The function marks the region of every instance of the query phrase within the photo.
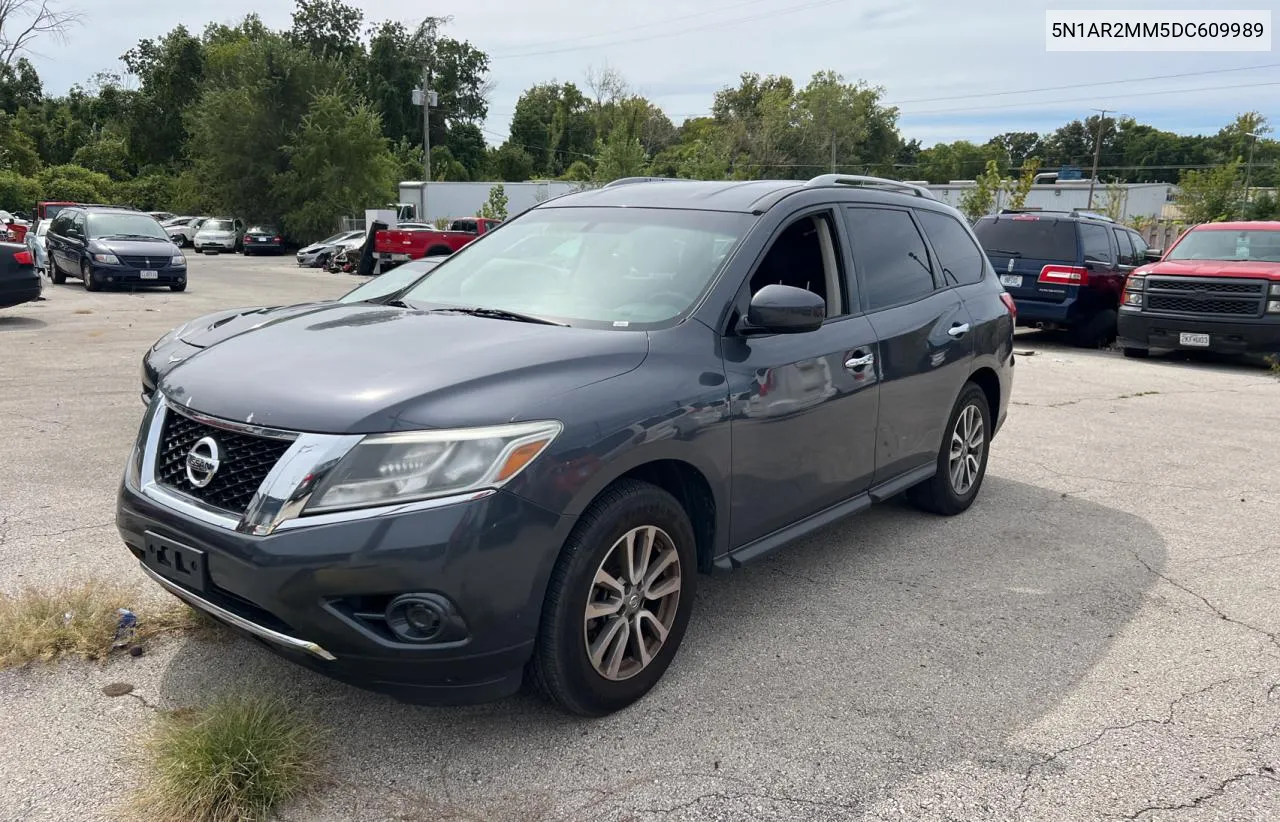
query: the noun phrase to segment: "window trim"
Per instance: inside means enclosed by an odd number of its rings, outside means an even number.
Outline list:
[[[917,207],[912,209],[916,212],[916,220],[930,252],[932,261],[937,260],[937,271],[935,277],[935,285],[940,277],[942,281],[941,287],[935,287],[935,293],[939,291],[983,284],[988,279],[988,268],[992,266],[985,251],[969,226],[961,219],[945,212]],[[925,213],[932,214],[943,219],[950,219],[962,230],[978,255],[981,270],[977,281],[951,283],[947,281],[946,276],[942,269],[942,261],[920,216]]]
[[[935,265],[935,254],[921,224],[914,213],[915,209],[904,206],[870,203],[846,203],[842,205],[848,211],[873,209],[873,210],[902,212],[906,214],[919,235],[928,257],[929,272],[933,286],[929,292],[900,302],[874,307],[869,305],[869,291],[861,279],[862,273],[857,254],[857,248],[850,231],[848,247],[852,268],[858,284],[859,304],[863,314],[872,314],[925,300],[950,287],[945,282],[939,283],[940,272]],[[849,231],[847,224],[844,228]]]
[[[837,284],[842,290],[843,313],[835,316],[828,315],[824,318],[823,325],[843,321],[863,314],[859,303],[855,304],[851,297],[849,281],[852,265],[849,242],[837,217],[837,210],[844,205],[838,202],[830,202],[824,204],[802,207],[782,218],[771,232],[755,257],[746,267],[729,308],[723,316],[722,336],[739,336],[735,330],[739,319],[746,316],[751,296],[751,281],[759,267],[781,235],[799,220],[824,215],[829,218],[828,233],[832,242],[841,246],[832,250],[838,268],[836,275]],[[738,246],[748,238],[745,234]],[[824,252],[824,268],[827,260]]]

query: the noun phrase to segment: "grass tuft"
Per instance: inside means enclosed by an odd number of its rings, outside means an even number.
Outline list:
[[[139,609],[136,603],[139,598],[136,588],[121,584],[91,582],[45,590],[29,588],[15,595],[0,594],[0,669],[69,656],[93,660],[105,658],[114,647],[119,619],[118,608],[133,609],[138,617],[138,625],[132,641],[136,643],[162,634],[203,631],[204,619],[178,601],[160,610]]]
[[[320,758],[325,739],[321,729],[281,699],[238,695],[220,698],[207,708],[164,714],[147,745],[149,761],[144,784],[134,802],[138,817],[153,822],[245,822],[265,819],[280,805],[303,795],[320,781]]]

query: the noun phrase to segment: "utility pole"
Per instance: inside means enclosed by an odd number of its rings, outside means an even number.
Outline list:
[[[436,102],[436,93],[430,90],[430,75],[429,68],[424,65],[422,79],[422,87],[412,91],[412,102],[416,105],[421,105],[423,110],[423,123],[424,145],[423,165],[424,173],[419,206],[421,210],[420,219],[426,219],[427,207],[427,188],[431,180],[430,143],[430,137],[429,130],[430,126],[429,115],[430,109]]]
[[[830,151],[831,173],[836,173],[836,133],[833,129],[831,136],[830,145]]]
[[[1246,166],[1246,173],[1244,189],[1240,212],[1240,219],[1245,221],[1247,212],[1247,206],[1249,201],[1251,181],[1251,170],[1253,159],[1254,148],[1256,144],[1258,136],[1256,133],[1246,133],[1245,136],[1251,139]]]
[[[1095,140],[1095,149],[1088,197],[1087,210],[1091,210],[1093,206],[1094,191],[1096,182],[1100,157],[1101,142],[1103,130],[1105,122],[1105,116],[1109,111],[1108,110],[1094,110],[1100,112],[1097,134]]]

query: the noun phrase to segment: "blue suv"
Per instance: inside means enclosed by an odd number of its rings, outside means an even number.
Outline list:
[[[1111,343],[1116,337],[1118,309],[1128,272],[1145,263],[1148,247],[1141,235],[1103,215],[1087,212],[1018,211],[1006,209],[995,215],[979,218],[973,229],[997,273],[1001,283],[1017,304],[1018,325],[1064,330],[1072,345],[1095,348]]]
[[[834,521],[903,492],[925,511],[954,516],[970,508],[982,486],[991,442],[1007,415],[1013,372],[1013,306],[965,221],[922,188],[881,179],[830,175],[806,181],[626,181],[544,202],[479,238],[391,295],[260,314],[249,327],[194,350],[158,378],[120,487],[116,521],[124,542],[156,584],[289,657],[338,678],[415,701],[456,703],[503,697],[529,679],[567,711],[584,715],[609,714],[644,696],[671,663],[694,612],[697,575],[737,568]]]

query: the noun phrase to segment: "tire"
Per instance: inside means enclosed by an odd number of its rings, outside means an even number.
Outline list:
[[[86,291],[93,292],[101,291],[101,286],[93,276],[91,267],[84,261],[81,262],[81,277],[83,285]]]
[[[928,512],[945,516],[954,516],[967,510],[972,504],[981,488],[987,466],[992,426],[990,408],[985,394],[979,386],[968,381],[962,389],[950,415],[939,452],[936,474],[932,478],[909,489],[907,493],[908,499],[918,507]],[[970,483],[958,488],[952,472],[953,444],[958,435],[971,444],[959,458],[967,460],[976,457],[977,467],[975,472],[970,461]],[[972,414],[977,415],[980,425],[976,432],[981,436],[979,455],[973,453]],[[968,423],[962,417],[969,411]],[[967,427],[969,435],[963,434]]]
[[[1143,348],[1138,348],[1126,347],[1122,349],[1123,356],[1127,358],[1142,359],[1147,359],[1150,353],[1149,349]]]
[[[1117,310],[1112,309],[1106,309],[1099,312],[1092,318],[1079,326],[1068,329],[1068,341],[1076,347],[1089,348],[1099,348],[1109,344],[1116,339]]]
[[[695,536],[688,515],[672,495],[652,484],[623,479],[605,491],[582,515],[564,545],[549,582],[530,673],[540,691],[567,712],[583,716],[603,716],[619,710],[642,698],[660,679],[678,650],[692,612],[696,570]],[[650,549],[649,573],[654,573],[656,560],[662,559],[661,574],[650,586],[634,586],[615,562],[625,556],[625,537],[637,532]],[[619,589],[615,610],[588,621],[588,602],[608,606],[598,598]],[[649,662],[644,663],[632,638],[636,625],[641,625]],[[599,667],[591,660],[588,642],[600,643]],[[658,639],[655,624],[667,627],[665,641],[649,646]],[[605,572],[620,589],[595,582]],[[643,592],[670,589],[657,598]],[[626,632],[618,646],[617,637],[624,627]]]
[[[50,266],[50,278],[52,283],[58,285],[65,284],[67,276],[60,268],[56,261],[51,255],[49,260]]]
[[[187,286],[185,282],[183,283],[175,283],[169,285],[170,290],[174,292],[184,292]]]

